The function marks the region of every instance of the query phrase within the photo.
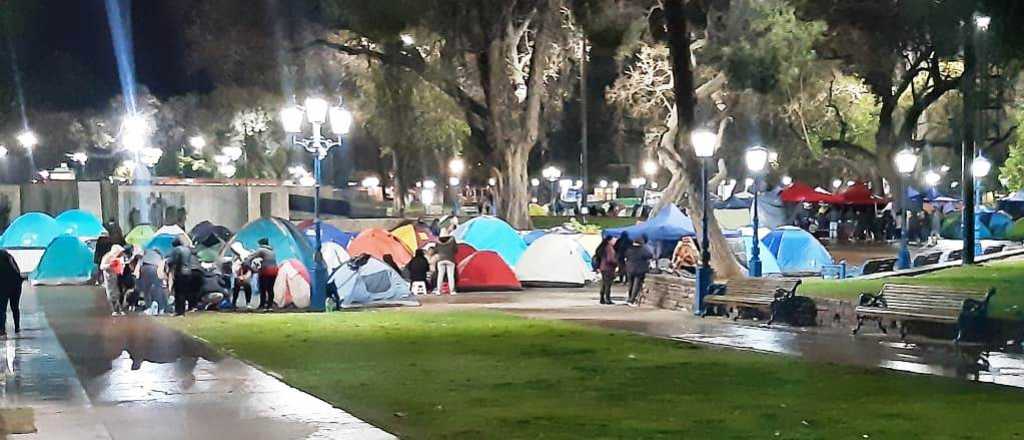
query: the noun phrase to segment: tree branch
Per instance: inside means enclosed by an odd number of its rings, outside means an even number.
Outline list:
[[[873,160],[877,160],[877,154],[860,145],[842,140],[830,139],[822,140],[822,147],[826,150],[841,150],[850,152]]]

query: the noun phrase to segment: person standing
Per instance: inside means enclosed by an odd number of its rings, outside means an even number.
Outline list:
[[[435,247],[435,254],[437,258],[437,270],[438,274],[437,278],[435,294],[440,295],[442,291],[442,286],[444,282],[448,282],[450,295],[456,295],[455,271],[456,267],[455,257],[457,250],[457,244],[456,239],[452,236],[448,235],[440,238],[438,243]]]
[[[276,255],[273,249],[270,245],[268,239],[264,238],[259,240],[259,248],[254,252],[247,256],[244,264],[252,270],[257,275],[258,283],[258,288],[260,295],[259,309],[270,310],[273,306],[273,289],[278,273],[278,267],[276,261]]]
[[[185,245],[181,238],[176,238],[172,243],[173,247],[167,262],[168,268],[173,275],[172,285],[175,297],[175,316],[183,316],[188,309],[195,307],[197,303],[195,298],[198,290],[199,275],[201,270],[192,249]]]
[[[639,296],[642,290],[646,275],[650,267],[650,263],[654,256],[652,251],[646,244],[644,238],[640,237],[634,241],[632,245],[626,252],[626,265],[629,287],[629,294],[628,305],[635,306],[638,304]]]
[[[611,296],[612,285],[614,284],[618,263],[616,259],[614,242],[611,237],[606,237],[596,249],[593,267],[601,274],[600,304],[607,305],[614,305]]]
[[[99,267],[102,274],[103,284],[108,301],[111,306],[113,316],[123,315],[122,296],[119,280],[125,269],[125,261],[123,260],[124,248],[119,245],[114,244],[110,249],[102,258]]]
[[[12,255],[5,250],[0,249],[0,337],[6,337],[7,333],[6,320],[7,310],[9,305],[11,309],[15,334],[20,333],[20,299],[23,283],[25,279],[22,275],[20,269]]]
[[[619,278],[621,282],[626,282],[626,267],[625,263],[626,255],[626,251],[632,246],[632,241],[627,232],[623,232],[614,244],[615,257],[619,270]]]
[[[138,268],[138,276],[137,289],[139,289],[147,309],[152,313],[158,315],[167,311],[167,296],[164,290],[163,281],[160,275],[160,267],[163,263],[158,252],[152,249],[144,251],[143,256]]]

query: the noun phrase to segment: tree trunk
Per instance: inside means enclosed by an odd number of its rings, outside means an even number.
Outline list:
[[[392,193],[393,199],[393,205],[396,215],[400,217],[404,217],[405,211],[405,198],[406,192],[404,186],[405,183],[402,177],[402,167],[399,166],[399,163],[396,152],[391,152],[392,164],[392,168],[393,178],[392,183],[393,189]]]
[[[503,195],[501,199],[504,218],[512,227],[521,230],[527,230],[532,229],[532,222],[529,216],[528,208],[530,203],[529,180],[526,154],[529,149],[521,145],[507,147],[504,152],[504,162],[506,169],[501,178],[503,180],[500,185],[503,190]]]
[[[672,149],[661,148],[660,157],[665,157],[669,166],[676,166],[673,170],[673,181],[670,186],[676,194],[688,194],[689,214],[698,228],[698,233],[704,233],[699,229],[703,219],[703,202],[701,197],[697,197],[701,189],[697,183],[700,173],[700,164],[689,146],[689,134],[695,127],[695,112],[697,104],[693,67],[691,61],[690,37],[683,0],[665,0],[664,5],[669,44],[672,55],[672,67],[676,100],[676,117],[674,134],[670,129]],[[722,233],[712,210],[708,210],[708,232],[712,266],[718,277],[728,279],[742,276],[743,272]]]

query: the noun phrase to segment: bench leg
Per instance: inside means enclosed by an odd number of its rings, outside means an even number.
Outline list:
[[[902,320],[899,324],[900,335],[901,341],[905,341],[908,331],[908,323]]]
[[[884,326],[881,318],[876,319],[876,321],[879,328],[882,332],[882,333],[888,335],[887,330]]]
[[[864,321],[864,317],[862,316],[858,316],[857,319],[857,326],[853,329],[852,334],[856,336],[862,327]]]
[[[766,324],[767,326],[771,326],[774,322],[775,321],[778,308],[778,302],[776,301],[771,304],[770,311],[770,315],[769,319]]]

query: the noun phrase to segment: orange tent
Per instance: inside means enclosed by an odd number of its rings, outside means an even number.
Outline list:
[[[412,259],[412,254],[401,241],[386,231],[381,229],[368,229],[361,233],[349,243],[348,249],[348,253],[354,258],[359,255],[365,254],[370,255],[378,259],[383,260],[385,255],[391,255],[394,260],[400,267],[404,267]]]

